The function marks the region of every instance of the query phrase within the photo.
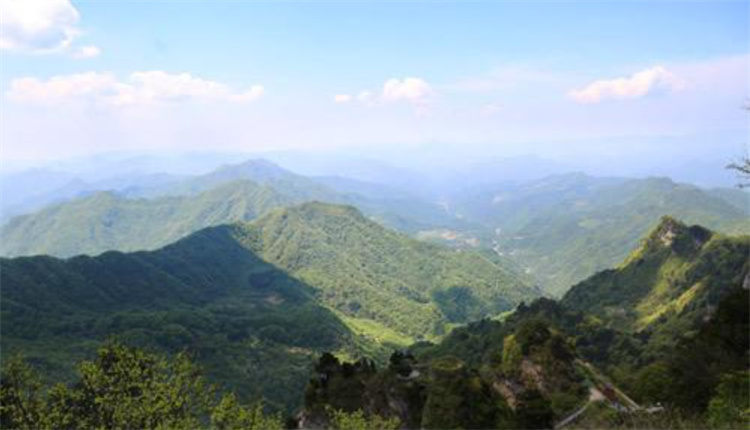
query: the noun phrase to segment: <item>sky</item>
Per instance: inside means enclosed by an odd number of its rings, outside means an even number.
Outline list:
[[[191,1],[133,1],[1,0],[0,7],[0,162],[3,166],[115,151],[158,152],[183,151],[337,151],[379,155],[385,158],[442,154],[442,160],[530,155],[563,160],[641,160],[645,157],[699,161],[707,157],[739,158],[748,149],[748,113],[741,108],[750,101],[750,3],[746,1],[657,1],[651,2],[541,1],[421,2]]]

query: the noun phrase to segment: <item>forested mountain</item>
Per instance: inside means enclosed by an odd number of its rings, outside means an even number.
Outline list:
[[[237,241],[233,227],[223,226],[203,230],[158,251],[127,254],[109,252],[93,258],[84,256],[63,260],[47,257],[27,257],[1,260],[0,281],[3,287],[2,314],[3,335],[1,339],[3,360],[20,350],[48,374],[60,378],[70,375],[73,359],[86,357],[108,336],[117,336],[128,343],[175,352],[188,348],[206,367],[212,380],[228,384],[245,396],[262,395],[277,405],[294,405],[307,376],[308,362],[316,350],[346,348],[354,345],[353,336],[341,320],[314,300],[314,290],[262,260]]]
[[[253,222],[247,232],[246,243],[263,258],[321,291],[321,298],[333,308],[369,324],[376,323],[410,337],[428,337],[445,333],[446,323],[461,323],[509,310],[522,301],[537,297],[540,292],[525,283],[509,269],[489,260],[475,252],[453,250],[421,242],[387,229],[367,219],[353,207],[314,203],[305,204],[276,211]]]
[[[574,428],[742,428],[747,423],[748,297],[747,284],[750,237],[728,238],[698,226],[690,227],[666,217],[620,267],[599,273],[574,287],[560,302],[542,298],[520,307],[504,321],[486,320],[458,328],[437,344],[422,342],[410,347],[411,354],[393,354],[387,368],[376,372],[367,362],[342,363],[324,354],[307,389],[303,417],[312,427],[323,425],[331,418],[331,408],[397,419],[408,428],[549,428],[570,425]]]
[[[42,256],[0,260],[0,282],[3,286],[2,315],[2,354],[5,359],[19,349],[56,376],[69,374],[72,358],[85,356],[110,334],[136,344],[175,352],[187,347],[207,368],[212,379],[229,384],[246,396],[262,395],[277,405],[294,406],[298,401],[312,355],[322,350],[335,350],[347,356],[383,356],[386,347],[404,347],[415,338],[432,338],[445,332],[450,325],[497,314],[538,296],[538,292],[504,269],[474,253],[456,251],[422,243],[386,229],[368,219],[352,207],[312,203],[275,211],[253,222],[206,228],[158,251],[130,253],[108,252],[95,257],[81,256],[65,260]]]
[[[626,257],[662,215],[671,215],[690,223],[696,223],[727,233],[750,233],[748,194],[739,190],[705,190],[689,185],[675,183],[665,178],[634,179],[596,178],[580,174],[558,175],[522,185],[480,192],[455,203],[457,213],[467,219],[483,224],[486,230],[483,237],[485,245],[492,244],[503,255],[510,256],[530,271],[547,291],[561,296],[569,286],[605,268],[613,266]],[[741,203],[743,199],[748,202],[743,210]]]

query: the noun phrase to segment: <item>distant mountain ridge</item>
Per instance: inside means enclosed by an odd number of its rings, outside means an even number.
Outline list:
[[[102,192],[66,203],[53,206],[37,213],[14,218],[0,230],[0,242],[3,255],[10,256],[44,254],[65,257],[83,254],[95,255],[110,250],[131,251],[155,249],[166,245],[202,228],[237,221],[248,221],[274,208],[300,202],[293,197],[268,186],[248,181],[237,181],[224,184],[193,196],[177,196],[152,199],[136,199],[126,198],[110,192]]]
[[[156,249],[202,228],[227,223],[251,220],[273,209],[313,200],[356,205],[384,223],[402,229],[415,228],[423,223],[450,223],[452,218],[437,206],[403,194],[397,196],[372,184],[358,184],[359,189],[367,187],[367,194],[360,194],[350,188],[340,191],[316,180],[295,174],[264,160],[251,160],[235,165],[226,165],[208,174],[143,188],[131,187],[119,193],[101,192],[48,207],[38,212],[13,218],[0,231],[0,252],[6,256],[45,254],[63,257],[84,254],[93,255],[110,250],[129,251]]]

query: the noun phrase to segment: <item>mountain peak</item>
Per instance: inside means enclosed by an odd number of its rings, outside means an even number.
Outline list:
[[[646,242],[646,247],[669,248],[678,252],[699,249],[712,236],[713,232],[703,227],[696,225],[692,226],[688,226],[682,222],[668,215],[662,217],[660,222],[651,232],[648,236]]]
[[[260,158],[258,159],[250,159],[238,164],[231,164],[222,166],[209,175],[224,178],[249,178],[259,182],[274,180],[289,176],[294,174],[271,162],[265,159]]]
[[[349,217],[360,220],[366,220],[366,217],[355,207],[348,205],[333,204],[317,201],[311,201],[283,209],[285,215],[309,217]]]

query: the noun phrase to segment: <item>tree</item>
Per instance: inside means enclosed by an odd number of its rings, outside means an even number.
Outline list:
[[[737,172],[741,182],[737,185],[741,188],[750,187],[750,158],[745,157],[741,161],[737,162],[730,163],[727,167],[729,169],[734,170]]]
[[[549,429],[553,428],[554,413],[550,401],[545,398],[538,390],[532,389],[524,391],[519,397],[519,404],[516,410],[516,427],[526,429]]]
[[[24,361],[22,356],[18,355],[8,360],[0,374],[0,428],[6,429],[10,428],[29,429],[38,428],[43,412],[43,403],[40,396],[41,384],[37,375]]]
[[[284,427],[281,418],[277,416],[268,417],[264,415],[262,404],[257,404],[252,407],[244,407],[240,404],[235,395],[232,393],[223,396],[220,402],[213,410],[211,414],[211,427],[217,430],[231,430],[235,429],[252,430],[282,430]]]
[[[361,409],[351,413],[340,410],[329,410],[331,417],[331,430],[395,430],[399,428],[401,423],[397,417],[385,418],[374,414],[367,417]]]
[[[99,349],[96,359],[80,363],[78,367],[79,380],[70,386],[58,384],[43,393],[42,386],[34,371],[19,357],[7,362],[0,377],[0,426],[4,429],[40,429],[105,428],[109,429],[146,428],[190,429],[204,427],[210,422],[214,427],[223,429],[236,428],[277,430],[284,427],[280,418],[264,416],[260,405],[248,408],[242,407],[233,395],[224,395],[216,405],[216,389],[206,383],[200,372],[183,353],[170,360],[110,341]]]
[[[740,178],[741,182],[737,185],[741,188],[750,187],[750,157],[746,156],[739,161],[730,163],[727,167],[728,169],[735,170]],[[750,113],[750,104],[746,104],[743,108]]]
[[[709,423],[715,428],[746,428],[747,424],[750,419],[750,373],[746,371],[741,371],[728,374],[722,376],[721,382],[716,389],[717,393],[709,403],[708,412]]]

